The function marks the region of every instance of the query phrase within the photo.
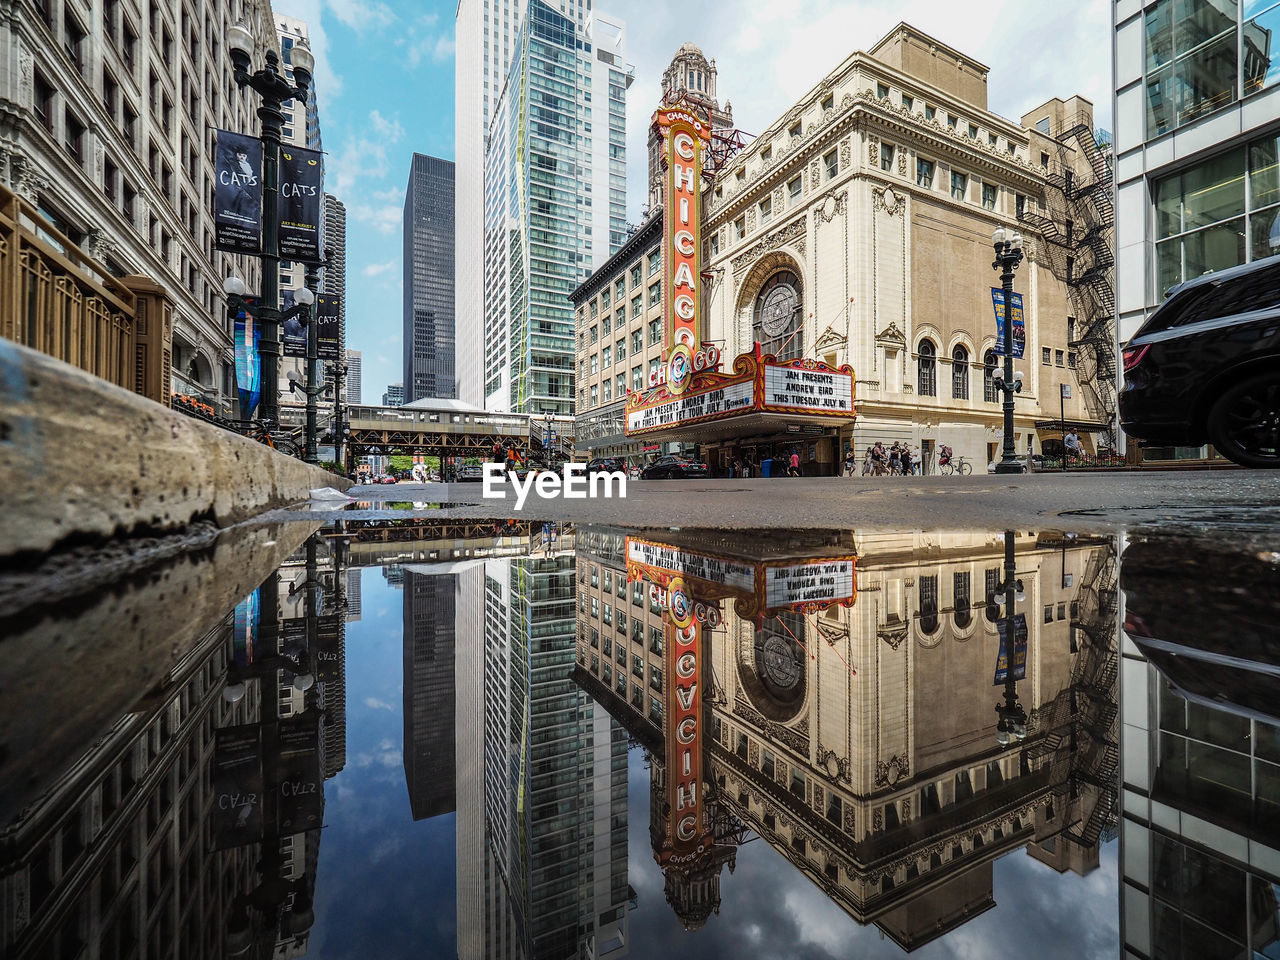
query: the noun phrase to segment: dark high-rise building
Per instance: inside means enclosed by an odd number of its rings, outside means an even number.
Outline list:
[[[407,403],[426,397],[456,398],[455,355],[454,220],[455,168],[453,162],[415,153],[412,162],[404,209],[403,302],[404,398]]]
[[[412,815],[416,821],[455,810],[455,576],[434,575],[405,571],[403,613],[403,708],[404,730],[403,759]]]

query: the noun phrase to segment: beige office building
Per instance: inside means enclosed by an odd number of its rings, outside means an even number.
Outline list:
[[[1014,367],[1025,374],[1014,412],[1017,450],[1053,450],[1061,435],[1058,419],[1077,425],[1086,448],[1094,447],[1091,430],[1110,419],[1106,398],[1081,388],[1082,368],[1076,344],[1081,332],[1080,277],[1088,266],[1099,277],[1109,266],[1105,225],[1093,233],[1105,251],[1098,259],[1063,255],[1050,223],[1072,215],[1062,202],[1063,170],[1079,170],[1078,184],[1093,176],[1094,164],[1079,143],[1060,140],[1066,117],[1091,116],[1091,104],[1080,98],[1052,101],[1012,122],[987,109],[987,66],[906,24],[900,24],[868,52],[854,52],[721,169],[703,197],[706,339],[720,344],[727,363],[757,343],[780,359],[809,358],[854,368],[856,420],[839,427],[806,427],[761,434],[740,417],[683,436],[701,442],[701,455],[718,471],[736,457],[757,462],[799,446],[805,474],[831,474],[851,443],[859,455],[875,441],[908,443],[929,463],[943,443],[969,459],[979,474],[1000,454],[1003,398],[994,383],[996,327],[990,289],[1001,282],[992,267],[992,233],[997,227],[1024,232],[1027,256],[1014,281],[1025,302],[1026,348]],[[1060,402],[1062,385],[1070,386],[1072,397]]]

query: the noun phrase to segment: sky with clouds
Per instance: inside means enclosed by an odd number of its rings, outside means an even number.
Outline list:
[[[948,0],[703,0],[692,6],[685,0],[615,0],[596,5],[628,22],[627,57],[635,66],[635,80],[628,95],[629,212],[635,220],[645,199],[646,126],[659,94],[660,74],[682,42],[693,41],[718,63],[720,96],[732,101],[736,126],[753,135],[765,129],[850,52],[868,49],[902,19],[989,65],[989,108],[1014,120],[1049,97],[1079,93],[1095,102],[1097,125],[1110,129],[1110,45],[1108,0],[1088,0],[1062,5],[989,0],[980,7]],[[347,322],[349,347],[363,351],[363,402],[379,402],[386,385],[402,379],[402,206],[413,151],[453,160],[454,0],[273,0],[273,9],[308,21],[317,60],[316,85],[327,164],[326,188],[347,204]]]
[[[457,955],[455,814],[413,822],[403,766],[403,591],[389,583],[379,568],[364,568],[361,574],[361,618],[346,625],[346,766],[324,785],[325,811],[315,894],[315,916],[308,956],[328,958],[443,958]],[[756,837],[739,848],[734,871],[721,870],[721,909],[698,932],[685,931],[664,898],[664,878],[654,859],[650,839],[650,776],[641,747],[631,749],[628,766],[627,878],[637,897],[630,919],[629,957],[639,960],[701,960],[714,956],[747,960],[902,960],[907,955],[873,925],[860,926],[766,842]],[[1054,960],[1116,956],[1119,951],[1117,840],[1102,847],[1100,868],[1084,876],[1059,874],[1017,849],[994,862],[991,891],[997,906],[911,954],[920,960],[979,960],[996,955]],[[459,796],[459,804],[480,803],[482,798]]]

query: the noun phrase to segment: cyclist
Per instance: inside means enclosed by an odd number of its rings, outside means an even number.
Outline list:
[[[951,463],[953,455],[952,449],[946,443],[939,446],[939,466],[944,467]]]

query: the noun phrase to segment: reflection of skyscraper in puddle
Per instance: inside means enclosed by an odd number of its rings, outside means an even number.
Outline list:
[[[579,617],[576,680],[626,725],[654,757],[651,839],[667,878],[667,897],[687,928],[697,927],[719,907],[720,868],[748,830],[759,834],[860,923],[874,922],[905,949],[914,949],[993,905],[992,860],[1020,846],[1056,868],[1086,872],[1096,865],[1098,838],[1114,816],[1114,725],[1115,611],[1097,596],[1112,556],[1108,542],[1013,534],[1026,623],[1010,622],[989,599],[1002,584],[1005,538],[998,535],[785,533],[747,540],[719,532],[679,531],[655,539],[579,529]],[[1027,712],[1026,730],[1000,744],[991,705],[1010,674]],[[1014,648],[1002,652],[1002,632]]]
[[[571,681],[575,627],[572,537],[563,537],[533,559],[490,560],[458,576],[458,899],[459,956],[552,958],[624,956],[627,939],[626,782],[626,732]]]
[[[230,615],[189,646],[164,679],[114,725],[0,833],[0,953],[13,958],[160,956],[223,958],[257,945],[260,955],[295,957],[305,954],[311,925],[320,829],[297,829],[305,821],[318,827],[323,806],[319,738],[315,722],[321,672],[309,672],[306,627],[299,631],[278,617],[277,598],[288,598],[287,585],[275,574]],[[267,783],[280,797],[265,801]],[[252,785],[252,790],[227,789],[235,783]]]
[[[1139,541],[1125,549],[1121,567],[1125,606],[1122,669],[1123,796],[1121,918],[1126,955],[1161,957],[1280,957],[1280,647],[1275,626],[1280,619],[1280,566],[1264,554],[1231,552],[1197,544]]]
[[[404,765],[413,819],[419,820],[455,810],[454,786],[455,766],[454,736],[455,732],[455,605],[456,575],[408,566],[405,571],[403,613],[404,677],[403,681]]]

